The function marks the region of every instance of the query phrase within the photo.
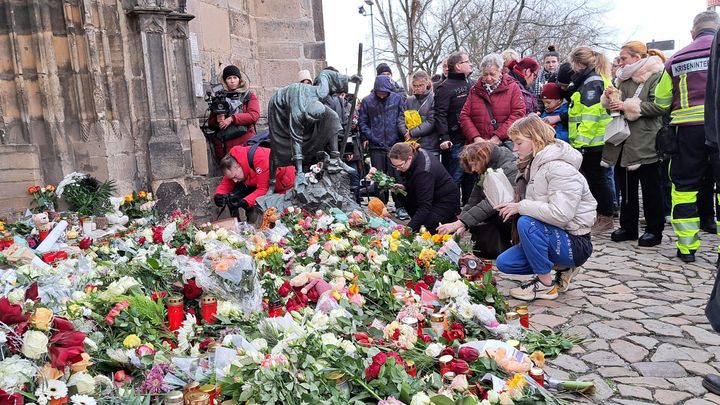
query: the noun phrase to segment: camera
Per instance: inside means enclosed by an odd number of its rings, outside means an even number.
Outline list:
[[[230,210],[238,208],[242,206],[242,198],[235,194],[216,194],[214,197],[214,201],[217,207],[223,207],[227,206]]]
[[[226,99],[228,95],[222,84],[211,84],[210,90],[206,94],[205,100],[208,104],[208,107],[211,112],[217,115],[225,116],[229,114],[230,110],[230,106]]]

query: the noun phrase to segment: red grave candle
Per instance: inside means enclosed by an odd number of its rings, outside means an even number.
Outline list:
[[[184,317],[183,298],[180,296],[172,296],[167,299],[168,323],[171,331],[175,331],[181,327]]]
[[[214,323],[216,319],[217,309],[217,298],[211,295],[204,295],[201,300],[201,307],[202,317],[203,321],[210,324]]]

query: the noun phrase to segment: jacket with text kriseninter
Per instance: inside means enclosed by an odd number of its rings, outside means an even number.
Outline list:
[[[259,147],[255,150],[253,161],[255,169],[251,169],[248,160],[248,153],[252,146],[236,146],[230,150],[230,154],[236,159],[242,169],[245,176],[244,184],[248,187],[256,189],[243,199],[248,202],[249,207],[254,206],[257,198],[266,195],[269,189],[270,177],[270,148]],[[285,193],[288,189],[292,188],[295,180],[296,171],[294,166],[276,168],[274,192],[280,194]],[[228,194],[232,192],[236,183],[227,177],[223,177],[214,194]]]

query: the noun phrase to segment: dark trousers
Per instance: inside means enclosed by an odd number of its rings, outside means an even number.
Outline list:
[[[473,249],[473,254],[480,258],[491,259],[495,259],[503,252],[511,247],[512,221],[504,221],[497,213],[494,214],[484,222],[470,228],[470,230],[474,244]]]
[[[717,149],[705,145],[705,135],[704,126],[699,125],[677,127],[678,146],[670,164],[670,177],[673,184],[672,197],[672,217],[671,222],[678,239],[676,245],[681,253],[687,254],[698,249],[700,245],[698,234],[700,226],[700,220],[698,212],[698,192],[702,188],[703,180],[709,168],[711,170],[716,184],[720,181],[720,157]]]
[[[670,159],[669,157],[661,162],[661,180],[662,196],[664,208],[664,212],[665,216],[670,216],[672,204],[671,199],[671,192],[672,186],[669,175],[669,169]]]
[[[660,162],[642,165],[637,170],[629,171],[618,164],[615,168],[621,191],[620,222],[620,227],[632,233],[638,233],[639,205],[638,184],[642,187],[643,210],[646,223],[645,231],[657,236],[661,236],[664,225],[664,210],[660,177]]]
[[[397,183],[401,182],[400,174],[391,164],[390,160],[387,155],[388,150],[382,149],[373,149],[371,148],[369,152],[372,167],[374,167],[378,170],[394,178]],[[393,199],[395,202],[396,209],[405,206],[404,201],[404,196],[397,194],[393,194]],[[389,197],[389,192],[380,193],[380,200],[387,204]]]
[[[697,196],[697,203],[698,215],[701,221],[701,224],[715,222],[716,199],[715,198],[715,182],[713,176],[711,167],[709,165],[701,184],[701,186]]]
[[[599,215],[608,216],[613,216],[613,209],[612,192],[608,181],[606,168],[600,165],[602,157],[602,146],[595,146],[597,147],[580,148],[583,155],[583,159],[580,170],[587,180],[591,193],[597,202],[597,210]]]

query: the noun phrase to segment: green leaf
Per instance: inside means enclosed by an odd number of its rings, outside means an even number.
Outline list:
[[[468,396],[470,397],[466,397],[462,400],[461,405],[477,405],[478,402],[476,398],[472,396]]]
[[[147,258],[146,262],[152,269],[156,270],[160,269],[160,265],[157,259],[153,258]]]
[[[455,405],[453,401],[447,397],[443,395],[438,395],[431,397],[432,404],[441,405]]]

